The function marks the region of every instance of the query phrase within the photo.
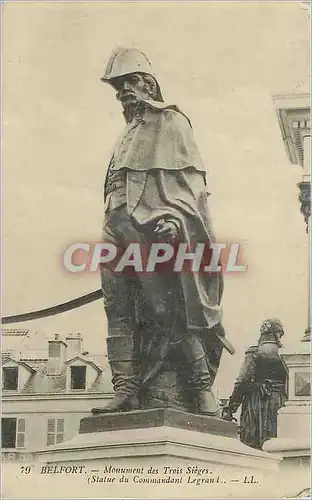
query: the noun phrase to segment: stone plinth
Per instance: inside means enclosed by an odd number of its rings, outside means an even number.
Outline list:
[[[169,408],[155,408],[155,409],[117,413],[94,415],[81,419],[79,433],[82,434],[98,432],[104,432],[131,429],[131,430],[138,429],[162,427],[172,427],[216,435],[237,438],[237,425],[232,422],[228,422],[215,417],[192,414]]]
[[[83,472],[67,478],[60,473],[58,486],[52,486],[59,489],[63,481],[67,496],[77,494],[105,498],[117,497],[158,498],[214,498],[219,497],[260,498],[278,496],[276,477],[279,469],[280,459],[271,454],[249,448],[238,440],[236,433],[236,424],[211,417],[201,416],[170,409],[155,409],[149,410],[92,416],[82,419],[79,434],[72,440],[39,451],[39,458],[43,467],[50,467],[49,471],[58,471],[60,467],[83,467]]]
[[[278,421],[277,438],[267,441],[263,447],[264,450],[278,455],[283,458],[283,465],[287,466],[289,465],[308,466],[310,461],[310,423],[311,401],[310,372],[310,350],[311,346],[310,342],[301,342],[292,351],[286,350],[281,350],[281,355],[288,369],[288,400],[285,407],[280,409],[278,415]]]

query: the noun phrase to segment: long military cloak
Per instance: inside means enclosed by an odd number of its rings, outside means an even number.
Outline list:
[[[208,244],[215,241],[207,200],[206,170],[194,140],[192,128],[189,119],[176,106],[152,101],[144,101],[144,111],[136,127],[130,126],[130,133],[126,133],[115,149],[114,158],[114,171],[125,170],[127,178],[127,210],[135,225],[144,233],[148,234],[148,230],[156,224],[159,219],[176,220],[180,228],[180,242],[187,243],[192,248],[193,243],[203,243]],[[221,321],[221,301],[223,289],[222,271],[213,273],[188,271],[179,273],[183,293],[187,326],[189,330],[209,330]]]

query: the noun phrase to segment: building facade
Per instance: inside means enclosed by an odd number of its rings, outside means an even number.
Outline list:
[[[38,355],[30,349],[25,349],[25,342],[20,342],[20,351],[16,345],[11,349],[4,347],[2,354],[2,460],[29,460],[35,457],[35,452],[40,449],[72,438],[77,434],[81,418],[90,414],[91,407],[103,404],[103,400],[109,400],[112,396],[112,388],[110,380],[110,372],[105,354],[94,356],[83,350],[83,340],[80,333],[71,333],[64,340],[56,334],[54,338],[46,341],[46,356]],[[4,341],[9,345],[16,344],[16,339],[23,340],[29,338],[30,334],[27,330],[3,330]]]

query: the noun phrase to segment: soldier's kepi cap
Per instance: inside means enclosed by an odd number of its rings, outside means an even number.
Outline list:
[[[106,67],[104,76],[101,79],[102,82],[108,83],[115,87],[114,83],[117,78],[133,73],[141,73],[150,75],[155,79],[157,86],[157,95],[156,100],[164,102],[157,79],[153,71],[151,63],[145,54],[140,49],[119,47],[112,52],[112,53]]]

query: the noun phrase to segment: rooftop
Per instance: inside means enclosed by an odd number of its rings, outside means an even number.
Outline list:
[[[10,349],[8,345],[2,350],[2,365],[13,364],[29,369],[30,375],[24,386],[18,392],[18,394],[41,394],[68,393],[68,389],[66,385],[67,371],[70,364],[77,361],[81,364],[91,367],[94,371],[94,380],[91,386],[86,390],[78,390],[70,391],[70,393],[93,392],[107,393],[112,391],[111,380],[111,375],[106,354],[93,354],[83,350],[83,339],[81,334],[70,333],[64,338],[60,338],[57,334],[51,339],[45,339],[45,349],[36,350],[34,345],[30,350],[23,342],[18,345],[18,349]],[[60,371],[56,374],[50,374],[48,371],[49,355],[49,340],[53,344],[58,343],[62,344],[64,351],[63,357],[60,363]],[[27,330],[6,329],[2,331],[7,337],[26,336],[31,339],[31,333]],[[11,394],[17,391],[8,391],[5,395]]]

